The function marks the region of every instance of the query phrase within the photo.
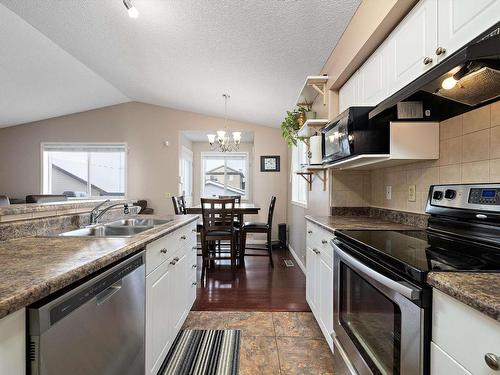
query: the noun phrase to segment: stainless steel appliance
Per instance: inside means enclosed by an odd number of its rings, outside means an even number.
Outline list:
[[[144,341],[145,323],[145,279],[144,252],[140,252],[105,271],[91,277],[78,285],[39,302],[28,308],[29,355],[29,369],[31,375],[131,375],[144,374],[145,362],[145,345]]]
[[[470,184],[466,185],[435,185],[430,188],[426,211],[430,216],[428,226],[425,230],[372,230],[337,230],[333,241],[334,257],[334,343],[352,374],[399,374],[404,375],[429,374],[429,362],[431,296],[432,290],[426,283],[427,272],[465,271],[482,272],[500,272],[500,184]]]
[[[350,107],[326,125],[322,132],[322,141],[323,163],[331,163],[346,158],[362,154],[366,154],[389,153],[389,123],[381,124],[376,124],[368,119],[368,113],[374,107]]]
[[[407,100],[417,99],[425,101],[425,108],[437,115],[434,119],[441,120],[452,117],[497,99],[500,95],[500,22],[437,65],[379,104],[370,113],[368,117],[372,118],[394,106],[399,102]],[[447,52],[444,48],[440,47],[435,52],[438,57]],[[425,57],[424,64],[432,63],[432,57]]]

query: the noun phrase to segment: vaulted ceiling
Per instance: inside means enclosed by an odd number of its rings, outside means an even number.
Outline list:
[[[8,126],[130,101],[138,101],[211,115],[224,116],[222,93],[229,93],[228,116],[233,119],[269,126],[279,126],[285,111],[292,108],[306,76],[318,73],[356,10],[360,0],[172,0],[132,0],[141,15],[136,19],[129,18],[121,0],[0,0],[0,126]]]

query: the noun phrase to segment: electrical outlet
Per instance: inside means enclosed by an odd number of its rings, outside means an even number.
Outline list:
[[[385,189],[386,195],[385,193],[386,197],[386,200],[391,200],[392,198],[392,186],[388,185],[387,187],[386,185],[386,191]]]
[[[408,188],[408,201],[413,202],[417,201],[416,200],[416,185],[409,185]]]

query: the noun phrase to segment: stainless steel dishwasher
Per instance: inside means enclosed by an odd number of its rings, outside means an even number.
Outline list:
[[[29,355],[29,368],[31,375],[133,375],[144,374],[145,362],[144,342],[145,322],[145,280],[144,251],[125,260],[59,296],[39,302],[28,309]]]

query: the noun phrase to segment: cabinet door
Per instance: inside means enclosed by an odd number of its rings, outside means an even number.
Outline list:
[[[172,283],[172,274],[169,261],[166,261],[146,277],[146,374],[156,374],[171,345],[173,338],[172,310],[174,305],[173,299],[176,288]]]
[[[431,375],[453,374],[456,375],[472,375],[466,370],[452,358],[448,355],[433,342],[431,342]]]
[[[339,111],[340,113],[347,109],[348,107],[358,105],[359,89],[359,75],[358,71],[353,74],[345,84],[340,88],[339,93]]]
[[[26,313],[24,308],[0,319],[0,374],[18,375],[22,375],[26,374]]]
[[[387,40],[389,50],[388,69],[389,95],[391,95],[418,77],[427,70],[434,66],[436,62],[435,52],[437,45],[437,0],[425,0],[419,2],[390,35]],[[426,58],[431,58],[433,62],[425,63]]]
[[[188,303],[188,284],[186,275],[186,271],[188,264],[188,258],[185,252],[178,255],[178,261],[172,267],[172,279],[175,283],[173,293],[173,300],[171,301],[172,319],[173,330],[174,330],[173,336],[177,335],[178,331],[181,329],[184,319],[187,315],[186,310]]]
[[[447,51],[438,57],[441,61],[479,35],[500,20],[500,0],[438,0],[438,46],[443,48]]]
[[[330,334],[333,332],[333,260],[327,257],[319,257],[319,308],[320,324],[326,339],[332,347]]]
[[[312,311],[316,314],[317,309],[316,305],[317,301],[316,293],[317,295],[317,271],[316,273],[317,265],[317,256],[309,246],[306,250],[306,299]]]
[[[374,106],[378,104],[387,97],[388,89],[387,73],[388,61],[388,51],[387,44],[384,43],[375,51],[359,70],[360,79],[359,80],[360,104],[366,106]]]

